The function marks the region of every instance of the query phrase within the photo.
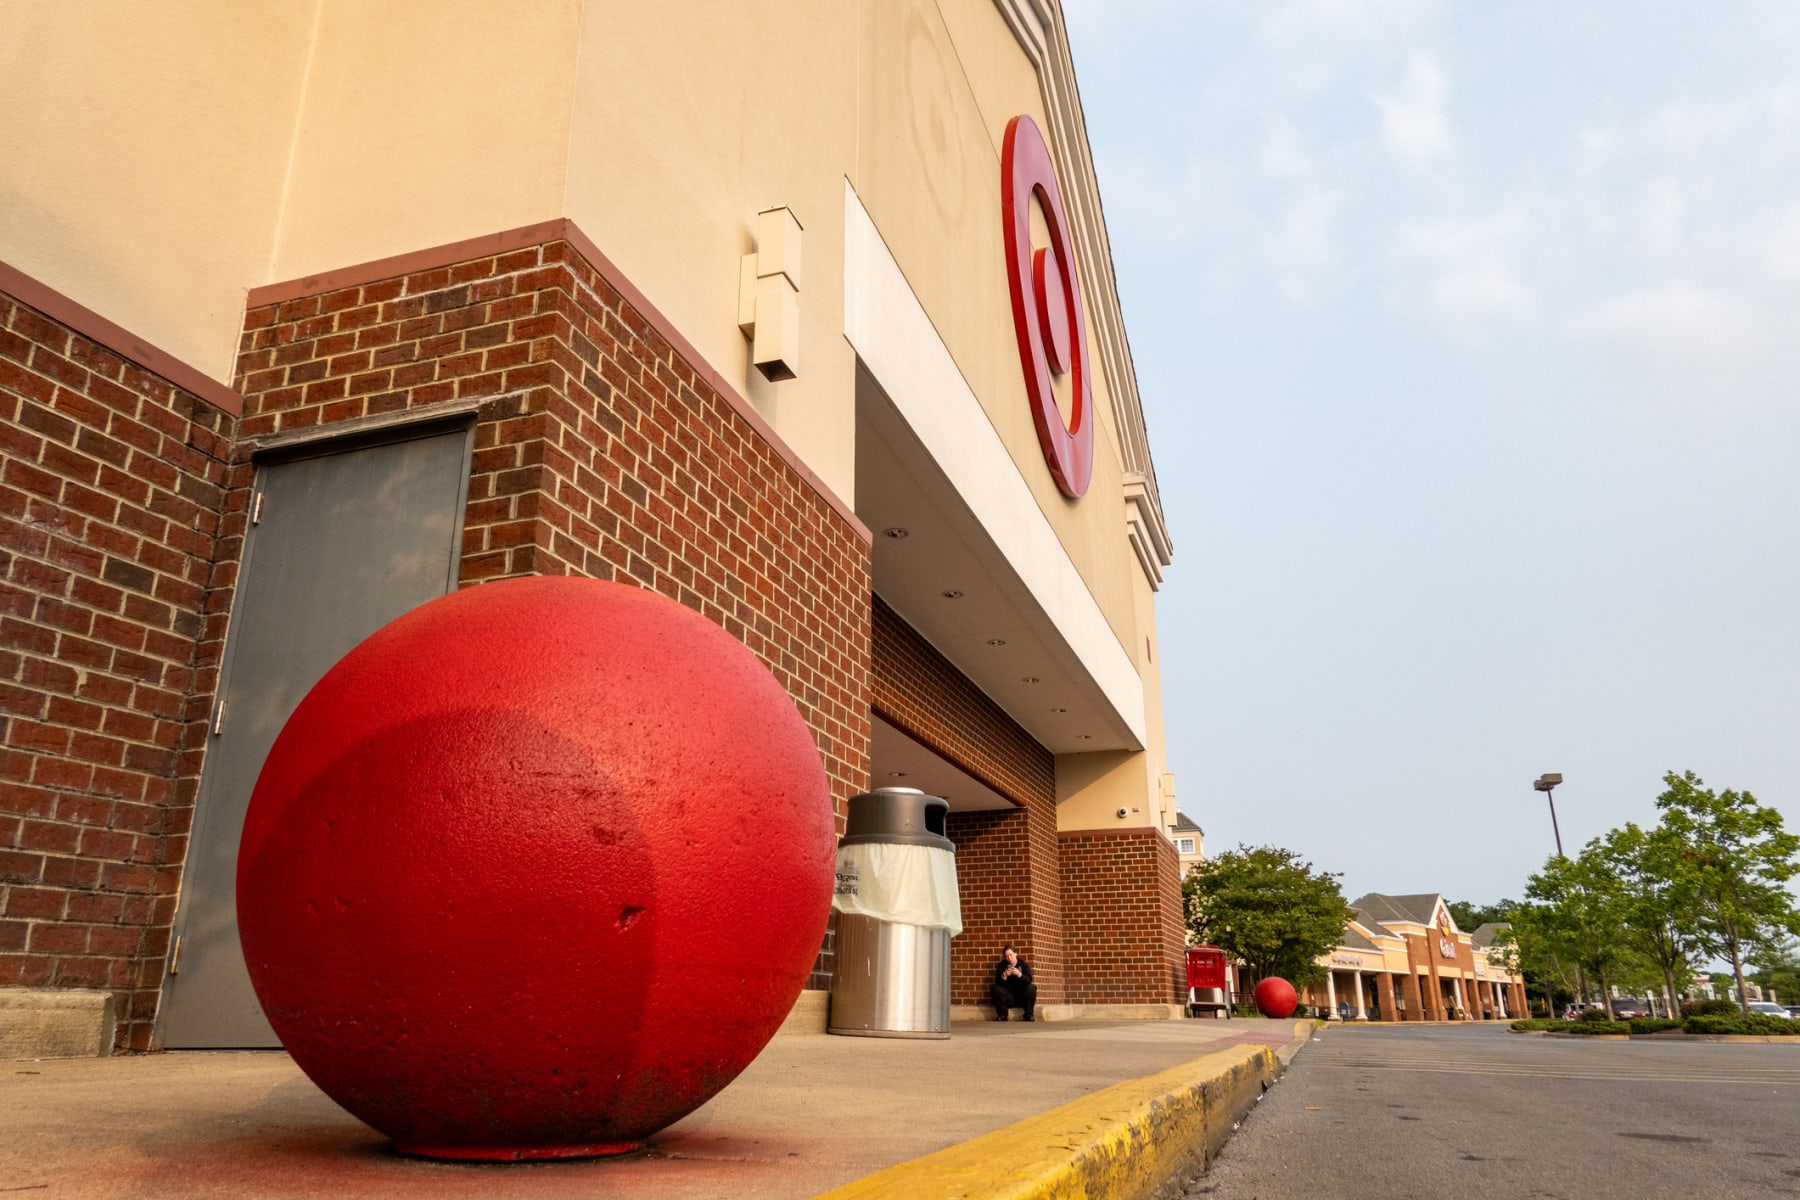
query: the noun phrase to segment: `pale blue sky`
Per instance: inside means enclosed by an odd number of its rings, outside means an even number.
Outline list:
[[[1214,853],[1242,842],[1283,844],[1344,875],[1345,893],[1437,891],[1480,903],[1515,896],[1554,847],[1547,809],[1531,780],[1560,770],[1557,810],[1567,850],[1629,820],[1650,824],[1664,771],[1694,769],[1711,787],[1749,789],[1800,831],[1800,76],[1800,4],[1280,2],[1226,3],[1065,0],[1064,8],[1175,559],[1158,603],[1165,699],[1181,808],[1203,825]]]

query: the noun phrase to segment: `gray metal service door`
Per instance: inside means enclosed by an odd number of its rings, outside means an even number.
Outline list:
[[[235,875],[239,841],[250,794],[273,740],[311,686],[350,649],[389,620],[455,587],[471,437],[467,426],[444,433],[441,425],[428,435],[301,457],[259,467],[207,751],[202,771],[159,1021],[159,1044],[171,1048],[264,1047],[279,1044],[254,995],[239,946],[235,905]]]

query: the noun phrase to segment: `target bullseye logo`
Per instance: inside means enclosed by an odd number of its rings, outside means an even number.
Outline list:
[[[1079,499],[1089,487],[1093,458],[1093,406],[1086,328],[1069,226],[1047,146],[1035,122],[1023,113],[1009,121],[1003,145],[1002,200],[1009,286],[1022,369],[1035,426],[1044,457],[1061,492],[1072,499]],[[1031,202],[1035,195],[1046,221],[1049,245],[1034,250],[1031,243]],[[1070,375],[1070,420],[1065,424],[1056,402],[1053,376]]]

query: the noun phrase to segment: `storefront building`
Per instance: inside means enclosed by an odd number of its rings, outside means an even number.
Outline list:
[[[1528,1015],[1522,977],[1510,968],[1503,948],[1494,946],[1495,925],[1484,925],[1469,934],[1458,929],[1441,894],[1391,896],[1372,892],[1351,903],[1355,915],[1347,925],[1343,942],[1317,961],[1327,970],[1326,982],[1306,989],[1301,1002],[1341,1019],[1394,1021],[1511,1020]]]
[[[953,944],[952,1003],[978,1004],[997,948],[1011,940],[1036,967],[1043,1009],[1179,1003],[1183,940],[1174,789],[1164,752],[1153,599],[1170,554],[1062,20],[1055,0],[874,1],[647,7],[601,0],[64,5],[32,0],[7,7],[0,52],[0,422],[0,721],[0,985],[43,997],[105,996],[120,1048],[268,1044],[236,947],[232,884],[242,810],[268,744],[312,681],[374,627],[443,591],[526,574],[578,574],[656,589],[724,626],[767,663],[814,731],[837,809],[870,786],[913,785],[950,799],[966,932]],[[828,934],[810,988],[826,988],[834,960]]]

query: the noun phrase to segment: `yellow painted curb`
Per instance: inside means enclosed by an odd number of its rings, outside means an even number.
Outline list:
[[[933,1200],[1119,1200],[1148,1196],[1184,1166],[1197,1170],[1213,1158],[1238,1121],[1280,1071],[1277,1056],[1268,1046],[1244,1045],[1218,1051],[1154,1075],[1122,1083],[983,1136],[886,1169],[819,1196],[815,1200],[864,1200],[868,1198],[929,1197]]]

